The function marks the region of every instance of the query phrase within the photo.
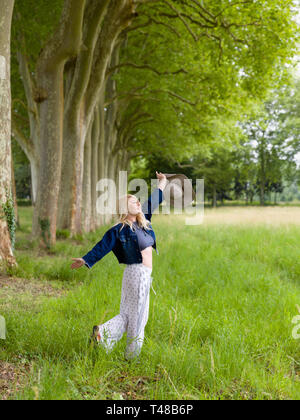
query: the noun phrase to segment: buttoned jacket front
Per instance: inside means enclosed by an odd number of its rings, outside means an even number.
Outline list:
[[[96,244],[92,250],[82,257],[87,267],[90,268],[100,260],[107,254],[112,251],[120,264],[129,264],[142,263],[142,255],[139,248],[137,236],[135,232],[131,230],[129,225],[125,224],[121,230],[122,223],[119,223],[113,226],[106,232],[101,240]],[[142,208],[145,218],[151,222],[151,218],[154,211],[160,204],[164,200],[163,195],[163,191],[159,188],[155,188],[147,200],[143,203]],[[145,231],[150,234],[154,240],[153,248],[154,248],[157,254],[159,254],[156,242],[156,237],[151,223],[149,226],[151,229]]]

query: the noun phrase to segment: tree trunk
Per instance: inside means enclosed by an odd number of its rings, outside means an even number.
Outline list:
[[[24,36],[20,34],[19,39],[22,50],[17,51],[17,56],[19,67],[19,71],[22,79],[27,102],[28,109],[27,111],[30,130],[30,138],[26,138],[18,126],[17,121],[13,113],[12,126],[13,134],[30,162],[31,172],[31,199],[33,206],[35,206],[37,197],[39,173],[39,160],[40,153],[39,149],[40,141],[40,128],[39,111],[37,103],[34,99],[34,84],[33,77],[30,71],[26,52],[26,48]]]
[[[109,10],[103,24],[96,47],[96,52],[94,59],[94,63],[92,71],[94,77],[90,79],[85,96],[86,98],[87,109],[86,113],[88,126],[90,121],[93,117],[93,113],[98,101],[100,93],[104,84],[106,84],[106,73],[112,57],[119,36],[123,30],[130,26],[135,15],[137,3],[132,0],[111,0]]]
[[[264,193],[265,185],[264,178],[261,178],[260,183],[260,205],[263,206],[264,206],[265,202],[265,191]]]
[[[70,229],[72,235],[82,232],[82,224],[83,220],[81,214],[82,202],[82,188],[84,164],[83,160],[84,146],[90,125],[93,121],[86,119],[84,96],[92,73],[93,57],[95,52],[97,40],[102,21],[106,14],[109,0],[100,1],[98,0],[92,0],[88,3],[85,15],[83,34],[83,41],[84,48],[81,49],[75,64],[70,70],[73,76],[69,87],[65,105],[64,118],[64,136],[63,149],[62,182],[60,190],[60,201],[61,205],[58,214],[58,224],[60,228]]]
[[[53,36],[42,50],[37,63],[34,75],[28,69],[26,54],[19,53],[19,65],[26,94],[30,120],[30,139],[38,138],[38,144],[23,137],[16,124],[16,137],[31,162],[32,178],[32,193],[35,204],[33,219],[33,236],[43,236],[44,230],[48,229],[48,245],[55,244],[56,228],[69,228],[72,234],[80,233],[82,229],[82,197],[84,146],[88,130],[93,120],[100,94],[106,84],[106,75],[113,51],[121,32],[130,25],[135,16],[136,3],[132,0],[81,0],[65,0],[60,22]],[[103,175],[107,175],[108,157],[103,130],[99,136],[103,141],[98,147],[99,164],[103,169]],[[91,216],[91,229],[94,221],[98,225],[105,218]],[[63,78],[65,69],[67,77],[65,83]]]
[[[36,205],[36,200],[38,188],[39,170],[40,166],[38,156],[39,155],[38,151],[39,133],[38,125],[34,122],[30,123],[30,130],[33,141],[24,137],[23,133],[19,129],[13,116],[12,119],[12,134],[25,153],[30,163],[31,177],[31,200],[33,205]]]
[[[116,95],[117,91],[116,81],[110,76],[107,81],[105,95],[106,102],[109,103],[106,107],[105,118],[105,148],[106,158],[109,162],[108,170],[106,177],[113,181],[115,184],[117,197],[119,192],[119,171],[121,168],[121,159],[122,149],[119,141],[118,122],[117,120],[118,116],[118,100],[110,101]],[[113,67],[119,64],[120,40],[119,41],[114,49],[112,56],[111,55],[110,67]],[[110,214],[105,216],[105,222],[110,223],[115,216]]]
[[[87,138],[85,143],[84,152],[84,166],[82,196],[82,225],[85,231],[85,232],[89,232],[91,227],[91,210],[92,206],[91,193],[91,161],[92,157],[91,150],[91,141],[92,129],[90,129],[87,135]]]
[[[31,179],[32,191],[31,198],[33,206],[37,205],[36,204],[37,193],[38,189],[39,169],[39,163],[34,159],[30,161],[31,175]]]
[[[37,199],[33,217],[33,235],[37,237],[43,236],[45,245],[49,247],[56,243],[56,223],[59,191],[60,185],[62,154],[63,126],[64,94],[63,77],[65,64],[70,57],[74,57],[79,51],[82,35],[82,22],[85,5],[85,0],[79,3],[75,0],[65,0],[60,23],[58,29],[42,51],[37,64],[37,93],[39,105],[39,113],[41,130],[40,135],[40,157],[41,165],[39,174]]]
[[[13,158],[11,158],[11,177],[12,183],[11,181],[12,187],[12,195],[14,206],[14,211],[16,223],[16,227],[20,228],[20,223],[19,218],[17,201],[16,188],[15,180],[14,169]]]
[[[92,140],[91,138],[92,143],[91,148],[92,146],[91,169],[91,221],[90,230],[95,231],[97,227],[97,218],[96,207],[97,193],[96,188],[98,180],[98,153],[100,133],[100,121],[99,110],[97,106],[95,113],[94,121],[93,125],[92,134]]]
[[[87,21],[85,32],[84,44],[87,48],[81,51],[77,61],[71,89],[66,102],[64,140],[66,144],[63,160],[69,163],[63,164],[63,178],[65,182],[61,187],[61,197],[64,197],[64,216],[61,223],[65,227],[69,225],[72,234],[80,232],[82,228],[81,223],[82,219],[80,213],[82,206],[81,200],[82,194],[83,154],[87,133],[93,121],[100,93],[106,82],[105,76],[110,63],[113,50],[119,35],[131,22],[135,6],[131,0],[120,0],[102,1],[99,6],[99,0],[94,0],[90,4],[91,21]],[[83,101],[85,104],[82,120],[80,123],[79,107]],[[104,19],[99,35],[98,31],[99,23]],[[92,50],[96,54],[90,54]]]
[[[48,73],[44,72],[40,73],[40,88],[48,92],[47,100],[40,105],[41,127],[41,166],[39,176],[39,183],[40,187],[38,191],[36,205],[34,208],[33,231],[33,236],[39,236],[43,230],[48,229],[46,233],[47,235],[46,245],[49,246],[55,243],[56,239],[56,220],[58,196],[60,180],[61,158],[62,137],[61,128],[63,93],[62,85],[63,67],[62,62],[56,70]]]
[[[212,204],[213,208],[216,208],[217,206],[217,195],[216,186],[217,185],[213,184],[213,191],[212,200]]]
[[[2,206],[6,201],[6,191],[11,194],[11,130],[11,96],[10,73],[10,51],[11,29],[11,24],[14,5],[14,0],[0,0],[1,19],[0,20],[0,116],[1,120],[0,127],[0,271],[5,270],[6,266],[13,266],[17,264],[13,253],[9,230],[5,215]]]
[[[104,98],[104,90],[103,88],[100,94],[100,99],[98,107],[99,119],[99,137],[98,160],[98,178],[97,182],[102,179],[107,178],[108,168],[107,149],[106,151],[107,146],[105,143],[105,121]],[[104,225],[106,220],[105,215],[97,214],[97,222],[98,226]],[[96,210],[97,213],[97,207]],[[96,191],[97,193],[97,188]]]
[[[264,140],[262,140],[259,148],[260,166],[260,205],[263,206],[265,205],[265,144]]]
[[[119,172],[124,169],[122,169],[122,152],[121,150],[117,153],[116,158],[115,167],[114,178],[116,186],[116,192],[118,195],[119,189]]]

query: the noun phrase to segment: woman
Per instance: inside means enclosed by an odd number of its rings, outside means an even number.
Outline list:
[[[158,187],[153,192],[142,206],[134,195],[127,194],[124,198],[127,202],[127,210],[124,214],[120,214],[119,222],[109,229],[91,251],[81,258],[73,258],[72,270],[85,265],[90,268],[112,250],[119,262],[126,264],[123,275],[120,311],[118,315],[101,325],[94,327],[92,337],[95,342],[103,345],[106,350],[111,350],[127,331],[127,344],[125,357],[129,359],[139,355],[143,344],[144,336],[144,329],[148,320],[149,302],[149,297],[152,278],[152,248],[158,253],[155,234],[151,224],[152,213],[163,200],[163,191],[168,181],[165,175],[156,171],[156,175],[159,181]]]

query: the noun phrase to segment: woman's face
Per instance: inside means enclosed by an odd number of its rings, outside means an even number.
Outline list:
[[[129,214],[134,215],[136,215],[141,212],[141,204],[139,200],[134,196],[135,197],[130,197],[128,201],[128,210]]]

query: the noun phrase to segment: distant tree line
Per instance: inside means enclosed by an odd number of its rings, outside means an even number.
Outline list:
[[[266,200],[270,202],[299,200],[300,171],[296,156],[300,151],[300,81],[295,79],[293,84],[271,92],[270,97],[264,104],[254,117],[241,124],[243,132],[242,137],[231,145],[211,147],[185,161],[172,164],[166,159],[162,159],[156,155],[148,158],[148,170],[151,174],[157,166],[166,172],[182,172],[195,182],[195,178],[203,178],[205,185],[205,194],[206,200],[210,200],[213,207],[217,206],[217,202],[224,203],[225,200],[244,200],[246,204],[252,204],[256,199],[263,206]]]

